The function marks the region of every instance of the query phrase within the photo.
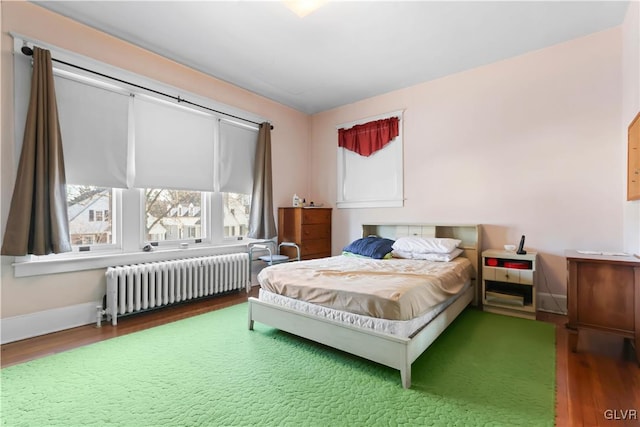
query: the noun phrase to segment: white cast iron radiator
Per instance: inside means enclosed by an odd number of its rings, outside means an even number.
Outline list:
[[[108,268],[106,274],[107,282],[106,309],[98,312],[98,327],[103,313],[116,326],[118,316],[194,299],[242,289],[250,290],[249,258],[247,253],[228,254],[112,267]]]

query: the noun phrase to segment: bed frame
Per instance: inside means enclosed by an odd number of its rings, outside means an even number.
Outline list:
[[[480,225],[466,225],[378,224],[376,225],[363,225],[363,236],[376,235],[393,239],[404,236],[441,237],[456,238],[462,240],[463,256],[470,260],[475,270],[475,275],[471,280],[472,285],[453,303],[411,338],[403,338],[358,327],[300,312],[259,300],[252,297],[248,299],[248,329],[253,330],[254,320],[276,328],[399,370],[403,388],[411,388],[411,365],[470,303],[477,301],[477,285],[480,281],[479,261],[481,246],[480,242],[481,232]]]

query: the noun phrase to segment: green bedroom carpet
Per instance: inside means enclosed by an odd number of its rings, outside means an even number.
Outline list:
[[[444,426],[552,426],[554,422],[555,384],[555,330],[551,324],[492,314],[470,309],[462,313],[454,322],[413,365],[411,390],[402,389],[398,371],[296,337],[257,323],[254,331],[247,330],[247,307],[245,303],[7,368],[1,371],[1,420],[3,426],[132,426],[373,426],[377,425]]]

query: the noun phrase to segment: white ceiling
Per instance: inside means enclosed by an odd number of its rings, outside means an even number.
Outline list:
[[[622,24],[629,2],[603,1],[499,1],[495,2],[473,1],[332,1],[302,19],[278,1],[36,1],[37,4],[208,74],[307,113],[311,114],[528,52]]]

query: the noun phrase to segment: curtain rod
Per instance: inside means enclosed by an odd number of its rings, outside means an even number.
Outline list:
[[[59,63],[78,69],[125,84],[141,89],[176,100],[179,103],[183,103],[198,107],[203,109],[234,118],[258,125],[262,123],[257,122],[237,116],[217,110],[189,101],[179,96],[175,96],[149,88],[118,78],[101,73],[90,69],[53,58],[50,59],[55,62]],[[22,53],[27,56],[33,56],[33,50],[25,44],[21,49]],[[271,125],[271,129],[273,130],[275,126]]]

